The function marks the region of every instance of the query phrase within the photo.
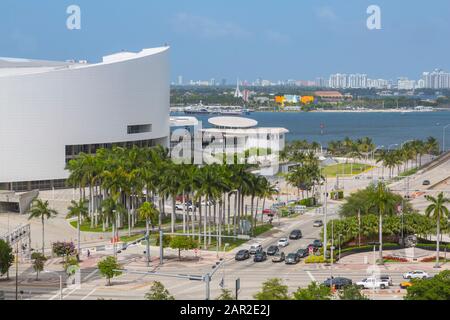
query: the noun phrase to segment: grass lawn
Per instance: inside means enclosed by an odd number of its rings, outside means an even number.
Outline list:
[[[355,164],[349,163],[341,163],[343,164],[339,164],[328,166],[323,168],[323,175],[327,177],[335,177],[338,175],[351,175],[351,174],[355,175],[360,174],[373,168],[372,166],[364,164],[356,163]]]
[[[414,168],[403,172],[398,175],[401,177],[407,177],[413,175],[418,172],[419,168]]]

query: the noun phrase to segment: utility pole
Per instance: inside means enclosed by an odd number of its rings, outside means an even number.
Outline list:
[[[18,269],[19,251],[19,242],[17,242],[16,245],[16,249],[15,266],[15,273],[16,271],[15,280],[15,300],[18,300]]]
[[[324,211],[324,241],[323,245],[324,249],[324,257],[326,260],[327,246],[327,206],[328,190],[327,185],[328,187],[327,181],[327,177],[325,177],[325,192]]]
[[[160,253],[160,265],[164,264],[163,263],[163,231],[161,227],[161,226],[160,224],[159,231]]]

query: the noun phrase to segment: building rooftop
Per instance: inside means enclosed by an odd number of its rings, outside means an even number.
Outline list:
[[[168,49],[168,47],[160,47],[156,48],[144,49],[141,51],[136,53],[132,52],[120,52],[109,55],[103,57],[102,62],[91,64],[84,60],[76,61],[72,60],[64,61],[54,61],[14,58],[0,57],[0,77],[15,76],[51,72],[62,70],[73,69],[87,68],[130,60],[160,53]]]
[[[214,126],[220,128],[228,128],[233,129],[231,128],[240,129],[256,127],[259,123],[257,121],[252,119],[241,117],[236,117],[227,116],[223,117],[217,117],[211,118],[207,121]]]
[[[170,126],[173,127],[196,126],[197,124],[198,126],[198,122],[197,118],[193,117],[186,117],[182,116],[180,117],[170,117]]]

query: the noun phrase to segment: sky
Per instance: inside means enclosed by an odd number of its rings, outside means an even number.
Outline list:
[[[253,80],[259,77],[272,80],[285,79],[314,79],[321,76],[326,78],[332,73],[366,73],[372,78],[394,79],[400,76],[418,79],[422,72],[440,68],[450,71],[450,0],[419,1],[405,0],[216,0],[109,0],[0,0],[0,56],[55,60],[77,59],[93,62],[100,61],[102,56],[122,50],[138,51],[145,48],[169,44],[171,48],[171,76],[174,81],[178,75],[182,75],[185,81],[214,78],[219,81],[224,78],[233,83],[236,78]],[[71,5],[78,5],[81,10],[81,30],[70,30],[66,27],[67,9]],[[378,5],[381,10],[381,30],[368,30],[366,23],[369,16],[367,9],[369,5]]]

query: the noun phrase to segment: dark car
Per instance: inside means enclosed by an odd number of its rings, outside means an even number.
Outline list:
[[[300,258],[297,253],[291,253],[287,255],[285,259],[285,264],[297,264],[300,260]]]
[[[428,180],[424,180],[423,182],[423,186],[428,186],[432,183]]]
[[[267,250],[267,255],[272,256],[276,254],[280,251],[279,247],[275,245],[270,246]]]
[[[290,234],[289,239],[293,240],[297,240],[301,238],[302,238],[302,234],[301,230],[295,229],[297,230],[293,230]]]
[[[262,262],[266,260],[267,259],[267,255],[265,251],[258,251],[254,256],[254,262]]]
[[[279,252],[275,254],[272,259],[272,262],[276,263],[285,261],[285,256],[284,252]]]
[[[336,277],[334,278],[329,278],[323,282],[323,285],[330,287],[333,285],[334,285],[336,289],[341,289],[347,286],[353,285],[352,284],[352,280],[347,278],[340,277]]]
[[[300,258],[304,258],[308,256],[309,254],[309,250],[307,249],[299,249],[298,251],[297,249],[297,254]]]
[[[323,246],[321,245],[323,245],[321,241],[316,239],[317,240],[314,240],[312,244],[313,244],[314,247],[319,248]]]
[[[250,254],[248,250],[241,250],[237,252],[235,256],[235,260],[238,261],[242,261],[250,258]]]

